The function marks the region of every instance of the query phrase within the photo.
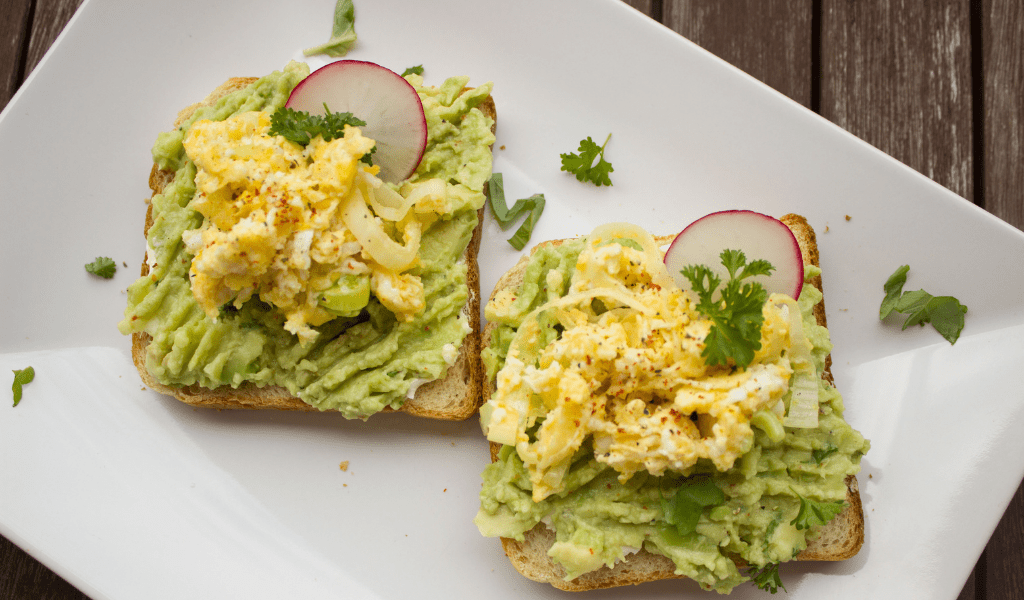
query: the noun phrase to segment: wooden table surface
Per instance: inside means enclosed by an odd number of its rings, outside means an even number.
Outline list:
[[[1024,229],[1024,3],[1019,0],[640,0],[624,0],[637,9],[869,143],[1018,228]],[[79,6],[82,0],[0,0],[0,59],[0,110],[11,99]],[[1020,488],[959,596],[961,600],[1024,599],[1024,490]],[[8,541],[0,537],[0,600],[79,599],[86,597]]]

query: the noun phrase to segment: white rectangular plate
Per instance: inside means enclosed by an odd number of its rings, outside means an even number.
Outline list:
[[[130,359],[129,340],[115,331],[145,248],[142,234],[151,144],[178,112],[230,76],[267,74],[329,36],[334,2],[137,2],[89,0],[0,117],[0,308],[0,373],[33,365],[37,373],[18,408],[0,404],[0,531],[94,598],[249,598],[562,597],[552,587],[527,581],[511,569],[496,540],[481,538],[472,523],[487,449],[476,422],[438,423],[393,414],[350,423],[334,415],[198,411],[142,388]],[[873,441],[860,480],[867,521],[867,543],[855,558],[838,564],[790,564],[782,571],[791,598],[954,598],[1024,474],[1024,397],[1015,372],[1024,354],[1024,271],[1004,266],[1024,264],[1024,235],[748,77],[619,2],[357,1],[358,46],[348,55],[399,70],[422,63],[428,84],[462,73],[474,83],[493,81],[499,117],[495,164],[511,200],[543,191],[549,206],[532,241],[582,235],[603,221],[632,221],[657,234],[670,234],[707,212],[730,208],[805,215],[818,232],[836,379],[851,423]],[[928,327],[903,331],[876,318],[884,280],[901,264],[911,265],[909,288],[956,296],[970,308],[962,339],[952,347]],[[574,151],[584,136],[602,140],[609,134],[614,187],[596,188],[560,171],[559,153]],[[519,255],[488,217],[480,256],[483,296]],[[702,594],[692,582],[674,581],[593,593],[600,598],[655,598]],[[82,265],[102,254],[123,264],[112,282],[86,274]],[[736,597],[764,597],[745,585]]]

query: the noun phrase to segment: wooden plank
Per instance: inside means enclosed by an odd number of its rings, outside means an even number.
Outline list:
[[[29,75],[66,25],[81,4],[83,0],[37,0],[26,57],[25,78]]]
[[[691,41],[808,108],[812,106],[812,40],[813,0],[734,0],[727,2],[716,0],[665,0],[663,6],[663,23]]]
[[[1024,182],[1024,103],[1021,96],[1024,91],[1024,4],[1017,0],[985,0],[982,20],[983,47],[985,136],[984,141],[984,184],[986,209],[1019,228],[1024,229],[1024,203],[1021,199]]]
[[[88,600],[88,598],[71,585],[24,553],[6,539],[0,538],[0,599],[32,600],[45,598],[49,600]]]
[[[821,115],[965,198],[973,199],[972,92],[970,41],[970,13],[968,0],[946,0],[931,2],[924,0],[823,0],[822,27]]]
[[[6,105],[20,85],[22,78],[22,65],[25,52],[26,38],[28,31],[28,23],[31,13],[31,0],[3,0],[0,4],[0,111]]]
[[[820,111],[823,116],[965,198],[974,199],[973,105],[970,8],[968,0],[943,0],[935,3],[922,0],[822,0],[821,30],[821,92]],[[987,600],[977,593],[977,573],[984,572],[984,556],[960,592],[959,600]]]
[[[1024,85],[1024,6],[1017,0],[986,0],[982,5],[980,20],[982,40],[982,80],[984,148],[983,184],[985,208],[1014,226],[1024,229],[1024,203],[1021,198],[1024,187],[1024,166],[1021,159],[1024,154],[1024,101],[1021,96]],[[990,598],[1024,598],[1024,486],[1020,486],[993,535],[986,550],[986,566],[982,585]]]
[[[638,10],[644,14],[657,20],[660,20],[660,15],[657,13],[660,6],[655,6],[660,4],[659,0],[622,0],[628,5]]]

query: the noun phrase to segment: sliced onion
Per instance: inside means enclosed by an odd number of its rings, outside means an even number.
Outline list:
[[[405,198],[378,179],[363,170],[360,176],[366,192],[369,204],[377,215],[383,219],[395,222],[401,221],[405,217],[413,203],[410,199]]]
[[[344,223],[353,233],[368,257],[385,268],[397,273],[409,268],[416,259],[420,243],[421,223],[413,218],[407,221],[404,229],[405,245],[397,243],[387,235],[369,209],[361,191],[357,187],[345,202],[341,212]]]
[[[410,204],[416,207],[417,212],[434,212],[433,209],[421,210],[420,201],[429,198],[433,200],[445,200],[447,196],[447,187],[444,181],[437,178],[433,178],[420,183],[414,184],[409,186],[408,195],[408,200]],[[435,203],[428,203],[429,206]]]
[[[783,421],[784,426],[798,428],[815,428],[818,424],[819,392],[818,377],[811,352],[812,346],[804,331],[801,312],[799,306],[795,300],[783,294],[772,294],[768,301],[782,308],[789,323],[791,344],[790,353],[790,361],[794,371],[790,384],[791,394],[789,409]]]

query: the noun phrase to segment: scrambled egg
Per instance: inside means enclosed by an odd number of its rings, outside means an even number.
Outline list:
[[[718,470],[725,471],[753,445],[752,417],[760,411],[780,420],[793,371],[789,356],[791,320],[786,303],[770,300],[764,305],[761,348],[748,368],[708,367],[700,355],[712,323],[694,309],[695,300],[669,278],[654,238],[639,228],[620,224],[598,228],[589,238],[577,262],[567,294],[549,301],[524,317],[511,343],[504,367],[497,373],[496,391],[481,414],[489,440],[515,446],[530,474],[535,502],[560,491],[574,455],[588,437],[592,437],[595,458],[618,471],[622,482],[642,469],[659,476],[667,470],[686,473],[701,459],[708,459]],[[488,319],[500,319],[511,311],[515,293],[505,289],[487,307]],[[542,316],[552,316],[561,334],[551,343],[542,342]],[[560,272],[550,271],[546,281],[550,289],[562,289]],[[624,238],[639,241],[642,250],[611,241]]]
[[[187,251],[194,256],[189,273],[193,294],[204,311],[215,320],[223,306],[231,302],[237,308],[254,295],[278,308],[285,317],[285,329],[298,336],[303,345],[316,338],[315,327],[339,316],[323,303],[323,292],[335,286],[342,274],[369,278],[370,291],[401,320],[409,320],[424,308],[424,288],[418,277],[407,272],[416,266],[421,232],[449,209],[445,184],[437,179],[395,190],[376,177],[378,169],[359,162],[374,146],[374,140],[364,137],[358,128],[346,127],[344,137],[328,141],[317,135],[306,147],[268,133],[271,125],[269,113],[253,111],[221,121],[197,121],[183,142],[187,154],[196,164],[196,193],[189,206],[205,217],[201,228],[185,231],[182,238]]]

